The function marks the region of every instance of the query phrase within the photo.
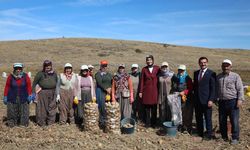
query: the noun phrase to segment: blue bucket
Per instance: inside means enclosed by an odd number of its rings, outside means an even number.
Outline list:
[[[121,132],[124,134],[130,134],[134,133],[136,123],[134,119],[130,118],[124,118],[121,122]],[[125,126],[128,125],[130,126]]]
[[[170,121],[168,122],[164,122],[163,125],[167,136],[174,137],[176,136],[177,130],[177,126],[173,124],[174,123]]]

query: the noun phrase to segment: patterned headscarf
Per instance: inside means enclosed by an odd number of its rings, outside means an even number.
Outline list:
[[[185,70],[182,76],[179,72],[177,75],[178,80],[179,78],[179,84],[182,84],[186,82],[186,78],[188,75],[186,71]]]
[[[48,66],[52,66],[52,62],[49,60],[45,60],[43,63],[43,72],[47,73],[49,75],[53,75],[54,73],[53,69],[51,67],[51,70],[47,71],[44,69]]]

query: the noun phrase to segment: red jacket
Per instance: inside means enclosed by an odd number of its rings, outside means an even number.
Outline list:
[[[152,73],[151,74],[147,66],[143,68],[141,72],[140,89],[140,93],[142,93],[142,102],[143,104],[147,104],[151,105],[159,103],[158,102],[158,76],[157,76],[159,72],[160,68],[159,67],[154,65]]]

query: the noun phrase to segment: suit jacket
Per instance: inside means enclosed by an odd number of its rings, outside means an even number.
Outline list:
[[[200,70],[195,71],[194,74],[194,98],[196,103],[198,102],[202,104],[208,104],[209,99],[210,100],[214,101],[216,96],[215,97],[216,85],[216,73],[209,69],[208,68],[203,76],[203,77],[199,82],[199,72]]]
[[[141,72],[140,87],[140,93],[142,93],[142,103],[145,104],[150,104],[148,105],[157,104],[158,102],[158,76],[157,76],[159,72],[160,68],[154,64],[152,73],[151,74],[148,68],[149,67],[144,67]]]

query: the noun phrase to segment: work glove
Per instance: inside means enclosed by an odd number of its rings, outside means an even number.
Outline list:
[[[4,104],[7,105],[7,96],[4,96],[3,101]]]
[[[79,100],[77,96],[75,96],[73,102],[76,106],[77,105],[79,104]]]
[[[36,93],[32,93],[31,97],[32,95],[32,100],[33,102],[36,98]]]
[[[56,102],[59,103],[60,103],[60,95],[58,94],[56,98]]]
[[[33,98],[32,95],[29,95],[27,99],[28,99],[28,103],[31,104],[33,102]]]

